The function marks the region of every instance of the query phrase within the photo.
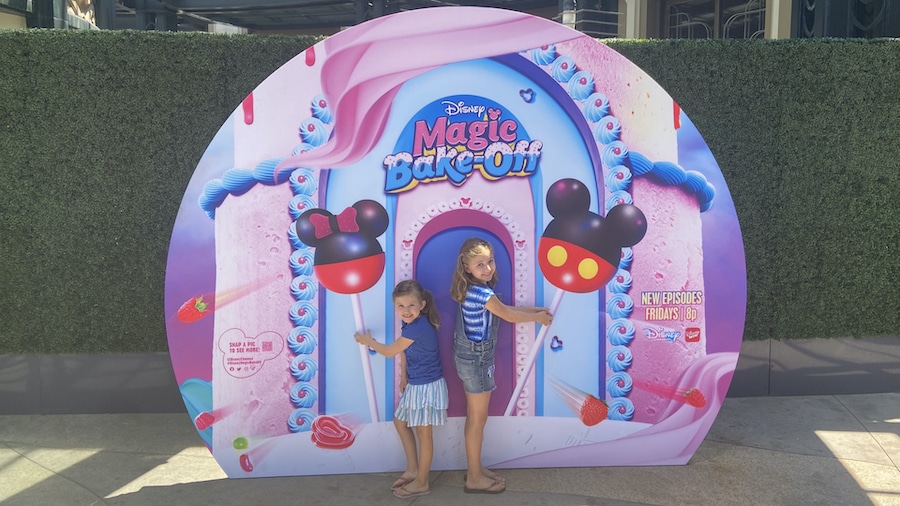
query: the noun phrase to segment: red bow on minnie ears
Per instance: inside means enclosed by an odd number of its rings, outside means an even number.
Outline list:
[[[348,207],[335,217],[338,227],[337,231],[344,232],[359,232],[359,227],[356,221],[357,210],[353,207]],[[329,235],[334,232],[331,225],[330,218],[323,214],[312,214],[308,219],[313,226],[315,231],[315,238],[320,239]]]

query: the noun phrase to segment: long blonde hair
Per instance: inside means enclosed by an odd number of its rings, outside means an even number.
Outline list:
[[[466,270],[466,265],[474,256],[479,255],[489,254],[493,257],[493,247],[488,241],[478,238],[469,238],[461,245],[457,260],[450,291],[452,299],[461,304],[465,300],[466,294],[470,285],[479,283]],[[497,272],[495,268],[492,278],[487,284],[491,289],[495,286],[498,280]]]
[[[438,310],[434,302],[434,298],[430,291],[421,286],[421,284],[415,280],[410,279],[402,281],[396,285],[392,293],[392,300],[395,300],[398,296],[412,295],[416,296],[419,300],[425,302],[425,307],[423,311],[428,320],[435,328],[439,328],[440,324],[440,318]]]

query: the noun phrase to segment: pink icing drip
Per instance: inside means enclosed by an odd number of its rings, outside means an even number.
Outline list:
[[[415,11],[416,23],[408,23],[406,15],[395,15],[370,21],[351,30],[334,35],[324,41],[325,55],[321,75],[322,90],[334,112],[334,129],[328,142],[320,148],[289,157],[278,166],[278,170],[300,167],[334,168],[352,164],[370,152],[382,135],[394,97],[405,82],[426,72],[451,63],[520,52],[536,47],[578,38],[585,35],[552,21],[507,10],[460,7],[427,9]]]

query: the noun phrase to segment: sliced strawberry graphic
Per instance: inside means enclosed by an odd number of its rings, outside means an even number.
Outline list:
[[[608,415],[608,407],[604,402],[592,396],[588,396],[581,405],[579,416],[581,420],[585,425],[590,426],[596,425],[606,419]]]
[[[181,306],[177,312],[177,318],[184,323],[192,323],[204,317],[210,312],[207,307],[207,304],[203,302],[203,296],[190,299]]]

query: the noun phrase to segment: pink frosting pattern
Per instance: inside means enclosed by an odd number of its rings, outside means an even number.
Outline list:
[[[333,111],[335,125],[330,139],[321,147],[289,157],[279,165],[278,170],[301,167],[335,168],[352,164],[370,152],[382,135],[394,96],[405,82],[428,71],[456,62],[522,52],[535,47],[583,37],[581,33],[556,23],[511,11],[454,7],[451,14],[447,8],[423,9],[415,25],[408,25],[402,16],[390,16],[370,21],[351,30],[339,33],[323,41],[325,56],[321,72],[323,93]]]

